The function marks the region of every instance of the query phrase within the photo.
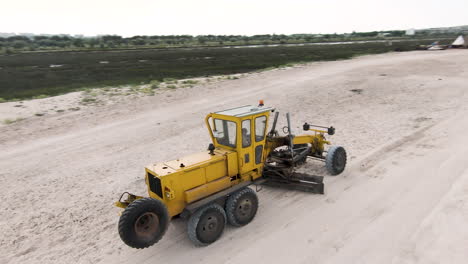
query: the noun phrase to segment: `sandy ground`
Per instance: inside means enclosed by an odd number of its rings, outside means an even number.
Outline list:
[[[116,104],[93,105],[77,110],[31,117],[0,127],[0,263],[426,263],[465,263],[468,258],[468,135],[468,50],[447,50],[438,52],[425,51],[365,56],[345,61],[311,63],[294,68],[251,74],[237,80],[228,80],[182,89],[168,90],[149,96],[129,98]],[[143,251],[124,246],[117,234],[118,210],[112,204],[124,190],[145,195],[143,167],[152,162],[171,159],[205,149],[210,142],[202,119],[207,112],[254,103],[263,98],[267,105],[276,107],[281,113],[290,112],[297,132],[304,122],[336,126],[337,134],[330,138],[335,144],[346,146],[349,156],[349,166],[343,175],[325,178],[326,195],[317,195],[266,188],[259,192],[260,208],[253,222],[242,228],[228,227],[220,240],[205,248],[194,248],[186,236],[186,222],[178,218],[172,222],[166,235],[160,243]],[[323,172],[322,163],[309,162],[305,170]]]

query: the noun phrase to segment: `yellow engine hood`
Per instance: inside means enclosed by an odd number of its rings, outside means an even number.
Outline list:
[[[232,153],[233,151],[222,149],[217,149],[214,151],[214,155],[209,154],[209,152],[205,151],[189,155],[182,158],[170,161],[157,163],[146,166],[146,169],[150,171],[156,175],[154,176],[162,176],[182,171],[187,171],[209,165],[226,159],[227,154]]]

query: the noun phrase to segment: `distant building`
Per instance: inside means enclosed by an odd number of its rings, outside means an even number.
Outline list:
[[[459,36],[458,36],[452,44],[451,46],[454,48],[461,47],[465,47],[465,49],[468,45],[468,38],[461,35]]]
[[[378,37],[386,37],[391,35],[391,33],[381,32],[382,33],[378,33]]]
[[[405,33],[405,35],[411,36],[415,35],[415,29],[407,29]]]

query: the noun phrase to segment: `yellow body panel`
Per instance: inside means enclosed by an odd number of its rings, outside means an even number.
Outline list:
[[[224,176],[227,176],[227,161],[226,163],[227,158],[224,159],[217,162],[212,162],[211,165],[206,167],[204,172],[205,176],[206,182],[211,182]]]
[[[199,200],[212,194],[218,192],[227,188],[231,186],[231,182],[230,177],[226,176],[210,182],[195,188],[185,191],[185,200],[188,204],[189,203]]]
[[[236,152],[231,152],[227,154],[227,164],[228,176],[232,177],[238,174],[238,156]]]

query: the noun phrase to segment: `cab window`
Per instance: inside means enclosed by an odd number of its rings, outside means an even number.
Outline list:
[[[266,116],[261,116],[256,118],[255,119],[255,136],[256,142],[258,142],[264,140],[265,135],[266,123]]]
[[[245,120],[243,121],[242,122],[242,146],[243,148],[248,147],[251,145],[251,120]]]
[[[236,123],[231,121],[219,119],[214,119],[214,125],[213,134],[218,144],[231,147],[236,147],[236,133],[237,127]]]

